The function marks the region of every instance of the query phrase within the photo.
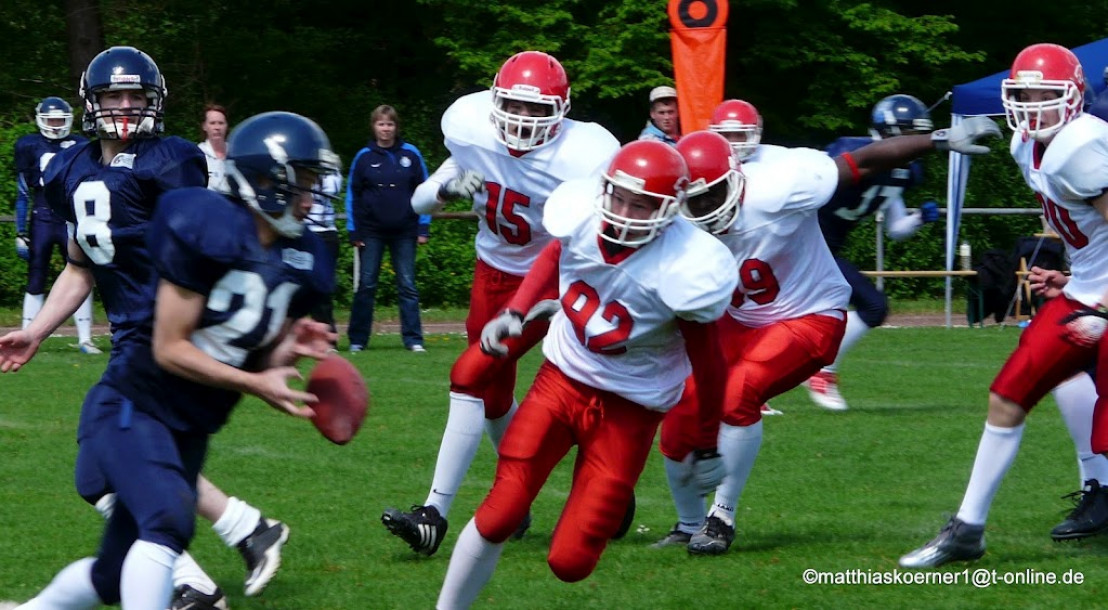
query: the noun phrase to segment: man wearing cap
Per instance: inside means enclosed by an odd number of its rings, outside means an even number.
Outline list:
[[[665,86],[660,86],[652,89],[649,95],[650,107],[650,119],[639,136],[638,140],[656,140],[671,145],[676,145],[679,135],[679,120],[677,98],[677,92],[673,87]]]

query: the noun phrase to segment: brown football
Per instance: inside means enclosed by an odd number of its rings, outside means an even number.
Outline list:
[[[333,354],[318,362],[311,374],[305,391],[318,397],[319,401],[310,405],[315,412],[312,422],[324,437],[336,444],[342,445],[347,443],[353,438],[360,428],[369,408],[370,396],[365,380],[356,368],[347,360],[337,355]]]

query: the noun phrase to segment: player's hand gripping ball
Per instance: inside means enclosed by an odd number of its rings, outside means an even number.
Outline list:
[[[331,355],[319,362],[312,372],[305,390],[318,397],[319,401],[310,405],[315,412],[312,422],[324,437],[336,444],[341,445],[348,443],[358,431],[368,411],[370,399],[370,395],[364,379],[357,369],[347,360],[337,355]]]

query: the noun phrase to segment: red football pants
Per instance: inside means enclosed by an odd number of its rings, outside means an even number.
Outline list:
[[[761,419],[760,407],[768,400],[795,387],[835,360],[845,329],[845,320],[823,315],[811,314],[798,318],[785,320],[758,328],[745,326],[727,314],[717,322],[722,347],[728,366],[728,378],[722,417],[723,422],[736,426],[751,426]],[[706,432],[701,429],[695,383],[690,375],[680,402],[666,416],[662,426],[660,450],[667,457],[680,462],[692,449],[717,446],[718,427]]]
[[[496,419],[506,414],[513,403],[516,378],[517,361],[544,338],[549,326],[548,322],[535,322],[528,325],[520,337],[508,339],[504,341],[509,350],[508,355],[501,358],[485,355],[478,344],[483,327],[504,310],[524,278],[500,271],[477,259],[469,311],[466,321],[467,338],[469,345],[453,366],[451,373],[451,391],[483,398],[486,418]]]
[[[566,582],[577,582],[591,574],[608,542],[617,531],[629,504],[634,486],[642,472],[663,414],[608,392],[601,391],[571,379],[549,362],[543,363],[529,392],[509,426],[499,448],[499,458],[493,487],[476,512],[476,526],[485,539],[497,543],[507,540],[526,516],[534,499],[554,468],[574,445],[579,446],[569,495],[551,539],[548,563],[556,576]]]

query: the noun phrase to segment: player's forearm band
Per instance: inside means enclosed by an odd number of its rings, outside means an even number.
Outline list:
[[[852,182],[855,184],[859,183],[861,179],[861,175],[857,164],[852,155],[848,152],[844,152],[841,156],[847,164],[851,172]]]

